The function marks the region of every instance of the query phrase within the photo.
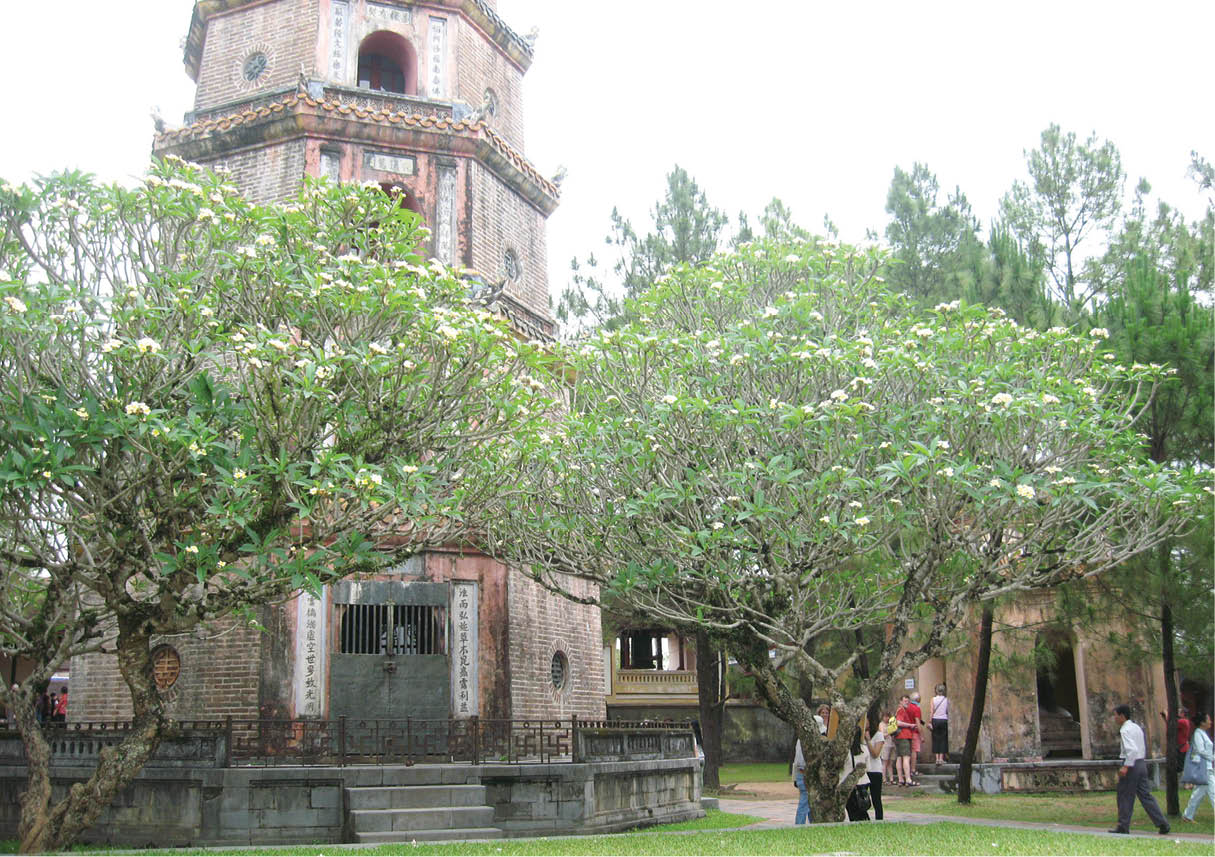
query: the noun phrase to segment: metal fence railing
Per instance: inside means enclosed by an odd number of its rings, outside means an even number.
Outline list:
[[[570,719],[545,720],[525,719],[359,719],[344,717],[335,720],[285,719],[235,719],[175,722],[164,737],[149,766],[259,767],[286,766],[407,765],[432,762],[484,764],[545,764],[590,761],[695,757],[696,749],[688,724]],[[93,765],[103,748],[121,742],[131,725],[125,722],[48,724],[43,728],[51,746],[53,765]],[[24,752],[16,733],[0,738],[0,762],[23,764]]]

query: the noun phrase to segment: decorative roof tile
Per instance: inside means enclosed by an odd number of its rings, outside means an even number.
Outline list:
[[[529,179],[554,201],[560,198],[559,188],[550,180],[542,176],[528,160],[482,120],[470,121],[383,109],[369,109],[330,99],[317,100],[302,91],[253,107],[248,107],[226,115],[198,120],[181,128],[167,130],[154,136],[154,151],[199,139],[281,114],[287,111],[337,114],[372,123],[423,129],[484,140],[498,154]]]

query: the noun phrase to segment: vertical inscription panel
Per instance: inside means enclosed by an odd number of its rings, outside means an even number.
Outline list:
[[[295,705],[297,718],[324,716],[327,678],[327,615],[325,590],[322,590],[322,597],[318,598],[302,591],[297,600],[297,623],[295,669]]]
[[[479,715],[478,660],[478,636],[479,632],[477,583],[469,581],[452,581],[453,650],[451,661],[452,716],[459,719]]]
[[[447,78],[445,73],[446,63],[447,37],[447,22],[445,18],[431,17],[429,21],[429,41],[428,60],[429,84],[429,96],[433,98],[441,98],[447,96]]]
[[[349,0],[330,0],[331,16],[329,72],[330,79],[341,84],[347,83],[347,68],[348,30],[350,18],[350,11]]]
[[[436,256],[446,265],[456,265],[455,221],[457,176],[455,166],[439,166],[437,215]]]

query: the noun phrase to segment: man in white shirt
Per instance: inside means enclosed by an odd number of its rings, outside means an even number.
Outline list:
[[[1142,728],[1130,719],[1131,711],[1127,704],[1116,705],[1114,717],[1120,732],[1122,766],[1119,770],[1119,780],[1117,786],[1118,824],[1110,833],[1129,834],[1136,796],[1151,820],[1157,827],[1160,834],[1165,835],[1170,832],[1170,826],[1150,791],[1146,763],[1146,744]]]

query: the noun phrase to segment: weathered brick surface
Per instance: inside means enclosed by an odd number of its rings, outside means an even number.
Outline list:
[[[246,197],[260,203],[279,202],[294,196],[301,185],[305,174],[305,141],[301,139],[230,154],[209,163],[211,167],[228,170],[234,183]]]
[[[177,682],[166,692],[169,715],[175,719],[221,719],[230,715],[238,719],[257,717],[259,693],[259,662],[264,640],[261,633],[242,622],[228,621],[195,632],[156,640],[156,646],[162,643],[172,646],[180,655],[181,669]],[[73,722],[91,722],[127,719],[132,715],[129,690],[119,671],[116,658],[111,655],[94,654],[73,658],[71,667],[72,681],[69,720]]]
[[[508,578],[508,593],[511,634],[509,650],[512,709],[513,718],[566,718],[571,716],[604,718],[604,674],[599,610],[552,594],[519,572],[512,570]],[[568,659],[569,675],[566,688],[558,692],[553,686],[551,668],[554,651],[563,651]],[[595,586],[579,581],[570,581],[572,594],[583,597],[595,594]]]
[[[458,52],[455,67],[453,96],[476,107],[481,104],[487,88],[493,90],[497,101],[497,111],[493,117],[487,117],[487,122],[520,152],[524,150],[524,128],[522,98],[522,85],[523,73],[478,29],[462,17],[457,17],[457,38],[452,41]]]
[[[492,172],[480,164],[474,164],[472,169],[471,195],[472,267],[495,279],[504,275],[503,258],[508,247],[514,250],[522,266],[522,277],[508,284],[507,291],[535,312],[545,317],[550,317],[547,277],[547,255],[545,217],[513,191]]]
[[[247,5],[209,18],[197,82],[195,110],[205,110],[218,105],[250,97],[257,93],[291,85],[297,81],[302,67],[310,71],[315,67],[317,54],[320,0],[272,0],[264,3]],[[270,62],[265,74],[252,86],[243,80],[242,69],[247,56],[259,50],[266,54]]]

